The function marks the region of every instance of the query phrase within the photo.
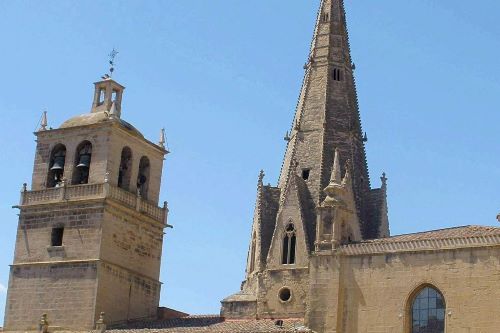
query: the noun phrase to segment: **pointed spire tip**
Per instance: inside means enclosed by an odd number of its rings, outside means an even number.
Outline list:
[[[340,153],[338,148],[336,148],[335,151],[333,168],[332,169],[331,178],[330,183],[333,183],[340,184],[342,179],[341,177],[340,158]]]

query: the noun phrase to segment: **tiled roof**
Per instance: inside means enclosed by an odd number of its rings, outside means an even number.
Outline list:
[[[346,245],[341,248],[341,252],[346,255],[360,255],[382,253],[388,253],[414,251],[430,251],[452,249],[473,247],[496,246],[500,245],[500,228],[496,227],[478,226],[465,226],[431,231],[395,236],[386,238],[363,241],[363,242]]]
[[[257,320],[224,320],[221,316],[214,315],[212,316],[191,316],[160,321],[140,322],[128,325],[120,328],[108,329],[107,332],[122,333],[182,333],[186,332],[191,333],[197,332],[212,333],[265,333],[278,332],[285,333],[300,332],[303,325],[303,319],[283,319],[283,326],[276,325],[276,320],[267,319]]]
[[[254,302],[256,301],[256,297],[255,295],[250,293],[246,293],[242,291],[239,292],[234,294],[227,297],[222,301],[225,302],[230,302],[234,301],[247,302]]]
[[[370,243],[383,243],[402,242],[424,240],[447,239],[458,238],[479,237],[500,235],[500,228],[496,227],[478,226],[471,225],[467,226],[456,227],[416,233],[399,235],[387,238],[366,241]]]

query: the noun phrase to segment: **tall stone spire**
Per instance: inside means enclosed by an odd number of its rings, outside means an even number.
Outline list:
[[[305,314],[311,306],[309,293],[324,293],[325,284],[318,288],[310,289],[309,276],[320,266],[328,267],[329,271],[319,279],[339,273],[323,260],[324,256],[337,255],[339,246],[372,238],[389,236],[384,178],[381,189],[371,189],[366,161],[363,132],[361,126],[344,10],[343,0],[321,0],[308,60],[304,67],[305,73],[292,127],[284,137],[288,143],[277,187],[259,185],[247,266],[247,273],[240,292],[223,299],[221,312],[225,318],[257,318],[298,317]],[[321,309],[330,315],[334,306]],[[313,258],[322,256],[321,262],[312,263]],[[291,293],[296,301],[289,302]]]
[[[339,170],[342,175],[345,171],[346,160],[351,160],[350,169],[357,210],[364,237],[368,238],[377,237],[377,226],[366,218],[366,199],[370,189],[370,182],[368,173],[354,77],[343,0],[322,0],[320,5],[312,42],[301,90],[278,185],[282,190],[282,196],[286,193],[285,189],[292,174],[296,172],[301,173],[306,181],[312,205],[317,205],[325,198],[323,190],[329,183],[334,154],[337,148],[340,154],[339,164],[343,170]],[[299,164],[295,172],[292,164],[294,160]]]

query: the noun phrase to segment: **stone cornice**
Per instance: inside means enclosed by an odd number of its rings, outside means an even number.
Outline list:
[[[339,249],[340,254],[350,256],[391,253],[409,252],[424,251],[437,251],[459,249],[467,248],[488,247],[500,246],[500,235],[486,235],[482,236],[461,237],[438,239],[417,240],[394,242],[376,242],[378,241],[345,245]]]

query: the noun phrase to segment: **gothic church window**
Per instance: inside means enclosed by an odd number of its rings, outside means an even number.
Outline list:
[[[66,147],[61,144],[57,144],[54,148],[51,153],[48,176],[47,179],[47,187],[51,188],[61,186],[64,172],[66,151]]]
[[[139,194],[145,199],[147,199],[148,195],[148,191],[150,172],[150,163],[149,159],[145,156],[143,156],[140,161],[139,167],[139,171],[137,179],[137,189]]]
[[[417,293],[412,300],[410,312],[411,322],[411,333],[444,333],[445,321],[445,309],[446,307],[443,295],[436,289],[430,286],[426,286]]]
[[[78,145],[76,150],[75,163],[75,168],[73,174],[72,184],[87,184],[89,180],[89,175],[91,159],[92,151],[92,144],[88,141],[84,141]]]
[[[131,178],[132,160],[132,152],[129,147],[125,147],[122,149],[118,177],[118,187],[123,188],[121,189],[129,190],[130,182]]]
[[[285,233],[283,240],[282,257],[282,264],[289,265],[295,264],[296,248],[296,232],[293,223],[291,223],[286,226]]]

